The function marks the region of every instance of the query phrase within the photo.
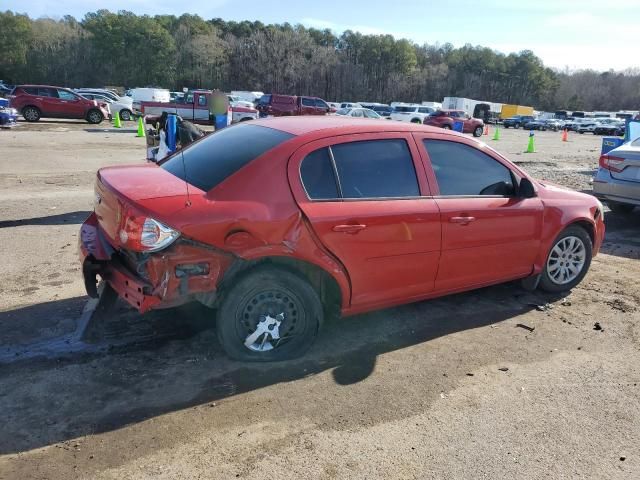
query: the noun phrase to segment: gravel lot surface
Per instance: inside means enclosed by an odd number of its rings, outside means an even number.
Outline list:
[[[509,284],[329,322],[311,352],[299,360],[267,365],[244,364],[226,359],[214,338],[212,313],[196,306],[140,316],[123,307],[115,312],[97,341],[88,345],[77,340],[86,302],[76,251],[78,227],[92,209],[94,172],[102,166],[143,161],[146,146],[129,122],[121,131],[79,122],[45,121],[0,132],[0,394],[0,479],[66,479],[386,478],[525,479],[555,478],[640,479],[640,239],[640,208],[627,217],[606,212],[607,237],[584,282],[566,296],[524,292],[518,284]],[[538,178],[589,192],[602,138],[575,134],[564,144],[559,133],[541,132],[536,135],[537,154],[524,154],[528,131],[502,130],[501,141],[485,141]]]

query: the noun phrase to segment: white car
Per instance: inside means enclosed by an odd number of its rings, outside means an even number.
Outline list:
[[[370,109],[366,108],[342,108],[337,111],[336,115],[353,117],[358,118],[383,119],[385,119],[374,111]]]
[[[415,123],[423,123],[424,119],[436,110],[434,108],[417,104],[399,104],[394,106],[394,108],[390,116],[391,120]]]
[[[133,100],[131,97],[118,95],[116,92],[109,90],[105,89],[93,88],[82,88],[78,89],[75,89],[75,92],[83,96],[85,93],[98,94],[102,95],[111,99],[115,102],[118,102],[124,104],[132,104]]]
[[[128,121],[132,120],[133,116],[132,102],[115,101],[109,96],[100,93],[82,92],[78,92],[78,94],[85,98],[102,102],[107,103],[111,114],[114,115],[118,113],[121,120]]]
[[[588,133],[590,133],[595,134],[595,130],[600,124],[593,120],[589,120],[591,121],[585,121],[581,122],[576,128],[576,131],[581,134]]]
[[[358,104],[360,103],[350,102],[343,102],[340,104],[340,108],[362,108],[362,105]]]

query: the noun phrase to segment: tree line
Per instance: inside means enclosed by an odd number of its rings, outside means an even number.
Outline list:
[[[366,35],[348,30],[337,36],[330,30],[321,30],[298,25],[227,21],[217,18],[206,20],[196,15],[138,15],[125,11],[100,10],[87,15],[80,21],[70,16],[57,20],[44,18],[34,19],[10,11],[0,12],[0,78],[9,83],[39,83],[68,86],[157,86],[180,90],[185,86],[193,88],[216,88],[224,91],[246,90],[319,96],[329,101],[418,102],[425,100],[440,101],[446,96],[465,97],[503,103],[530,105],[542,110],[615,110],[640,108],[640,70],[599,72],[588,70],[560,72],[547,67],[532,51],[504,54],[485,47],[469,45],[457,48],[450,44],[420,45],[388,35]]]

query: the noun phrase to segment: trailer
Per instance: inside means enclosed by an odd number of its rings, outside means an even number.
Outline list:
[[[517,115],[526,116],[534,116],[534,111],[533,107],[529,106],[514,105],[510,104],[504,104],[501,109],[500,116],[504,121],[504,119],[513,117]]]
[[[442,104],[442,108],[446,110],[462,110],[474,118],[481,118],[485,119],[488,117],[500,114],[503,105],[500,103],[478,100],[460,97],[444,97]]]

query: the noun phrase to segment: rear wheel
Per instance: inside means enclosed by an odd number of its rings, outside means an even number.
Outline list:
[[[550,292],[559,292],[570,290],[582,281],[590,266],[592,255],[592,241],[588,234],[583,228],[576,225],[567,227],[555,240],[548,255],[547,260],[540,279],[540,287],[544,290]]]
[[[257,361],[275,361],[293,358],[302,354],[311,346],[315,339],[322,321],[323,309],[317,293],[305,279],[286,269],[275,267],[258,267],[237,281],[224,295],[223,300],[217,315],[217,333],[220,344],[229,356],[238,360]]]
[[[103,120],[103,116],[101,112],[97,110],[94,109],[89,111],[86,118],[89,123],[94,124],[98,124],[102,122]]]
[[[442,128],[446,130],[451,130],[451,126],[449,125],[445,125],[447,124],[443,125],[442,124]]]
[[[416,123],[420,124],[423,122],[418,118],[413,118],[411,121],[411,123]]]
[[[521,125],[518,123],[517,122],[514,126],[515,129],[519,129]]]
[[[474,137],[480,137],[484,134],[483,133],[484,130],[482,126],[479,126],[474,129],[473,134]]]
[[[611,210],[612,211],[616,213],[623,214],[627,214],[631,212],[635,207],[634,205],[615,202],[608,201],[607,204]]]
[[[24,108],[22,112],[23,116],[26,120],[30,122],[34,122],[38,121],[41,117],[41,113],[39,109],[36,107],[30,106],[28,106]]]

